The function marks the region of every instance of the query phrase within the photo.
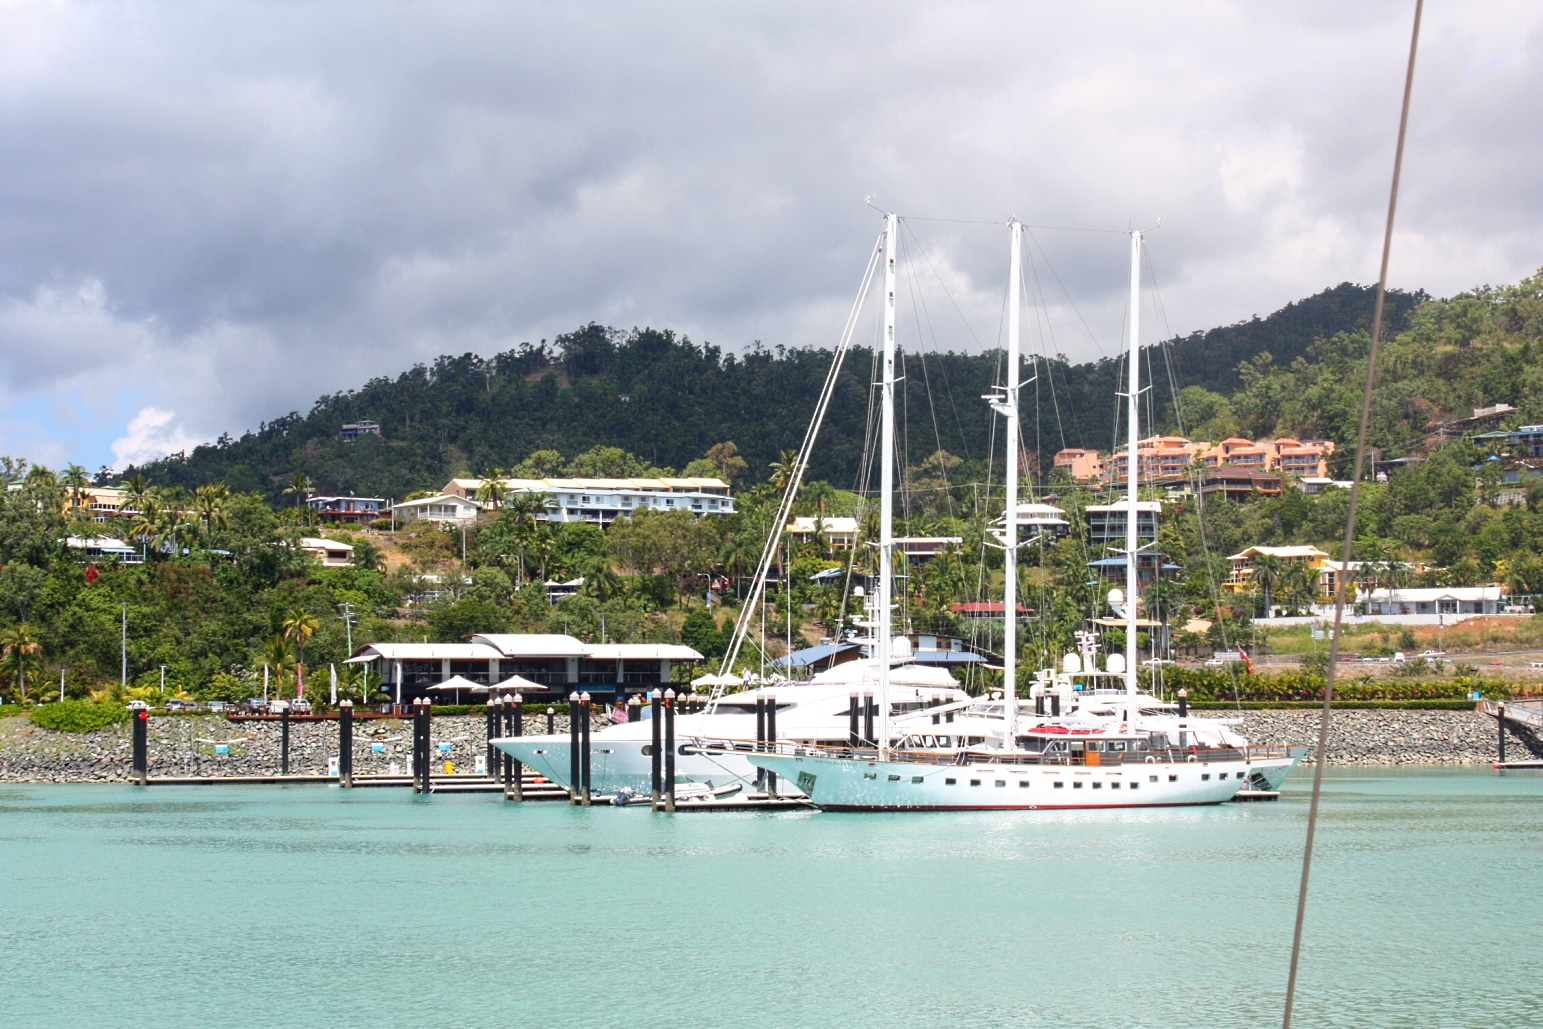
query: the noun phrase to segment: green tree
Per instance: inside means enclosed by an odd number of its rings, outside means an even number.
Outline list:
[[[26,692],[25,665],[28,657],[39,656],[42,652],[42,643],[36,630],[30,625],[24,622],[0,631],[0,653],[16,670],[20,698],[25,702]]]
[[[315,488],[314,484],[308,475],[302,471],[296,471],[289,478],[283,491],[284,495],[293,495],[296,501],[295,506],[298,512]]]

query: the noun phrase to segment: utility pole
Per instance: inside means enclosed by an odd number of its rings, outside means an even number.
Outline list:
[[[121,626],[120,669],[120,686],[126,689],[127,677],[127,662],[126,647],[127,625],[127,603],[123,602],[121,606],[122,617]]]

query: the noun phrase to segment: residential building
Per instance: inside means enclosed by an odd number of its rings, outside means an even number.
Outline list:
[[[1257,496],[1278,497],[1283,493],[1283,482],[1280,476],[1247,468],[1225,467],[1208,471],[1202,480],[1201,491],[1203,496],[1236,501],[1248,500]]]
[[[137,509],[128,508],[124,506],[127,502],[128,493],[125,489],[117,487],[87,487],[81,494],[80,506],[89,511],[93,522],[102,523],[119,516],[130,516],[140,513]],[[74,497],[70,491],[65,492],[66,509],[74,505]]]
[[[1360,613],[1366,615],[1420,615],[1497,614],[1506,613],[1506,588],[1498,583],[1475,587],[1431,588],[1378,588],[1365,593],[1356,604]]]
[[[1053,457],[1053,468],[1065,470],[1075,481],[1084,482],[1101,480],[1105,473],[1104,459],[1097,450],[1085,448],[1068,448],[1060,451]]]
[[[1087,523],[1088,542],[1091,546],[1103,548],[1124,546],[1126,541],[1126,528],[1130,501],[1122,499],[1112,504],[1104,505],[1090,505],[1083,510]],[[1161,502],[1153,500],[1136,501],[1138,541],[1143,544],[1153,543],[1156,539]]]
[[[799,542],[806,543],[822,540],[825,546],[833,551],[850,549],[856,545],[859,526],[856,518],[843,516],[800,516],[792,519],[786,527],[786,532]]]
[[[380,436],[380,427],[375,421],[362,420],[357,422],[343,424],[340,429],[340,437],[346,441],[352,441],[367,435]]]
[[[897,537],[894,541],[895,548],[909,560],[915,562],[925,561],[937,556],[951,546],[957,547],[963,544],[963,537]]]
[[[1159,576],[1170,579],[1175,578],[1181,570],[1180,566],[1167,560],[1167,555],[1156,551],[1144,550],[1138,553],[1136,564],[1138,582],[1142,587],[1154,582]],[[1123,553],[1087,562],[1087,566],[1101,579],[1116,585],[1123,585],[1126,581],[1127,558]]]
[[[397,522],[403,524],[418,520],[423,520],[464,525],[475,522],[482,509],[479,505],[462,497],[449,494],[441,494],[435,496],[400,502],[393,505],[391,512]]]
[[[1180,436],[1155,436],[1139,442],[1137,450],[1139,477],[1141,481],[1182,478],[1190,466],[1211,446],[1206,442],[1197,443]],[[1113,482],[1125,482],[1129,460],[1128,450],[1119,450],[1111,454],[1106,463],[1109,479]]]
[[[1532,457],[1543,457],[1543,425],[1524,425],[1515,430],[1490,432],[1477,435],[1473,438],[1476,443],[1488,444],[1504,448],[1510,456],[1519,458]]]
[[[613,479],[552,477],[541,479],[504,479],[499,481],[503,499],[519,496],[540,496],[545,506],[536,517],[544,521],[575,522],[580,521],[606,526],[619,517],[629,516],[637,510],[689,510],[698,515],[735,513],[729,485],[718,478],[635,478]],[[459,478],[449,481],[444,490],[445,494],[476,502],[485,480],[478,478]]]
[[[369,523],[382,516],[386,503],[385,498],[341,496],[310,496],[305,502],[319,521],[331,523],[356,525]]]
[[[675,664],[701,662],[702,655],[690,647],[668,644],[592,644],[564,634],[492,634],[475,634],[465,643],[375,643],[361,647],[345,662],[369,666],[371,683],[382,684],[395,704],[405,704],[428,694],[428,689],[457,675],[480,685],[494,686],[516,675],[537,685],[541,692],[534,697],[528,687],[523,690],[527,700],[552,701],[580,688],[597,698],[619,699],[671,683]]]
[[[348,567],[352,564],[354,547],[344,542],[321,538],[306,537],[299,540],[298,545],[300,549],[318,560],[326,568]]]
[[[988,602],[969,602],[952,604],[949,609],[952,613],[966,619],[1002,622],[1006,608],[1005,602]],[[1016,605],[1017,621],[1023,621],[1033,616],[1033,610],[1020,602]]]
[[[1349,480],[1338,480],[1325,476],[1304,476],[1297,479],[1296,484],[1303,492],[1313,495],[1319,494],[1329,488],[1349,489],[1353,487],[1353,482]]]
[[[1040,536],[1063,537],[1070,531],[1070,524],[1062,509],[1053,505],[1040,503],[1023,503],[1018,505],[1017,516],[1020,543]],[[1005,540],[1005,516],[1000,516],[991,523],[994,536],[1000,541]]]
[[[112,559],[124,564],[141,564],[144,559],[142,550],[114,537],[96,536],[98,537],[69,537],[64,541],[67,548],[80,553],[90,561]]]
[[[1228,557],[1230,568],[1229,576],[1220,584],[1223,590],[1233,594],[1242,594],[1250,591],[1256,568],[1255,560],[1262,556],[1276,558],[1284,564],[1304,564],[1313,571],[1318,596],[1331,595],[1336,586],[1337,563],[1329,562],[1329,554],[1311,545],[1275,546],[1255,545]],[[1330,565],[1327,587],[1324,580],[1325,565]]]
[[[1275,470],[1283,475],[1298,477],[1325,477],[1329,474],[1328,459],[1336,449],[1334,443],[1327,441],[1297,441],[1286,437],[1272,442],[1276,450]]]

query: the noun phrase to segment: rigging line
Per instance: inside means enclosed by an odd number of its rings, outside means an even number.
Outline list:
[[[1101,357],[1108,357],[1103,349],[1097,335],[1086,320],[1069,291],[1060,278],[1042,245],[1030,231],[1028,235],[1032,245],[1031,249],[1038,249],[1047,269],[1055,280],[1063,295],[1073,310]]]
[[[937,349],[937,333],[930,319],[930,313],[914,273],[914,262],[907,260],[907,276],[912,285],[912,304],[918,327],[918,338],[922,339],[921,326],[925,324],[927,333],[931,336],[933,347]],[[925,347],[919,347],[918,352],[928,404],[928,409],[933,428],[937,453],[944,451],[937,417],[937,408],[930,381],[930,375],[927,365]],[[952,496],[947,495],[947,505],[950,518],[954,514]],[[944,483],[948,484],[948,471],[946,465],[940,468]]]
[[[1347,570],[1351,557],[1371,409],[1377,358],[1380,347],[1387,279],[1417,53],[1423,0],[1415,0],[1414,14],[1387,213],[1368,361],[1358,428],[1355,471],[1352,482],[1340,568]],[[1283,1029],[1290,1029],[1319,807],[1339,645],[1342,629],[1348,574],[1336,576],[1335,618],[1330,642],[1324,699],[1315,754],[1314,776],[1309,809],[1287,987],[1283,1012]]]
[[[1112,234],[1128,236],[1130,229],[1108,229],[1098,228],[1024,224],[1024,229],[1038,229],[1050,231],[1061,231]],[[1003,224],[1000,220],[990,220],[908,216],[905,220],[941,223],[999,226]]]

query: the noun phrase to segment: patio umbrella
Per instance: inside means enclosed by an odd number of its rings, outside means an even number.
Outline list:
[[[473,693],[488,693],[491,687],[473,682],[457,674],[449,679],[427,689],[431,693],[454,692],[455,703],[459,703],[459,695],[462,691]]]

